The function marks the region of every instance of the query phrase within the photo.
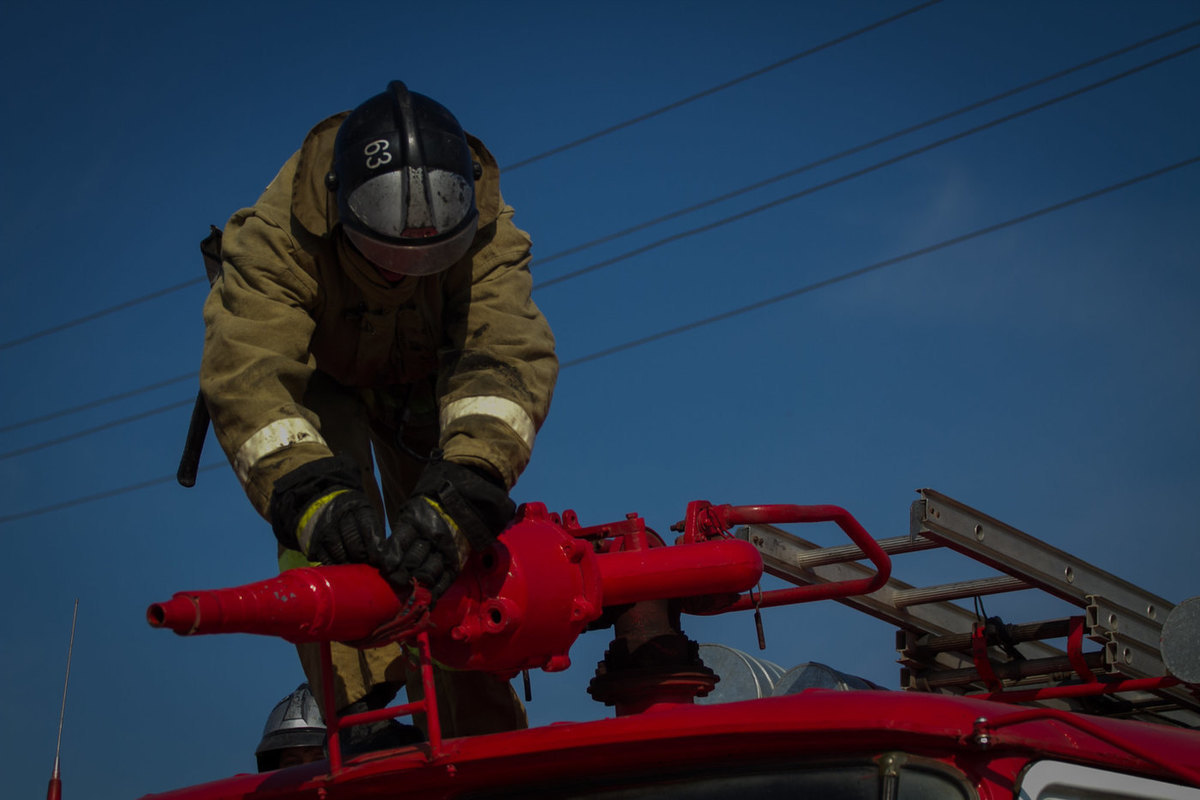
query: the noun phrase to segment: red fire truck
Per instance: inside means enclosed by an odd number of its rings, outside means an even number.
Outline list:
[[[588,691],[616,712],[612,718],[464,738],[442,738],[435,703],[424,700],[338,719],[330,692],[324,700],[328,759],[261,774],[241,775],[153,796],[164,800],[544,797],[598,800],[809,797],[841,800],[1019,798],[1200,798],[1200,597],[1177,606],[935,491],[922,490],[912,509],[910,535],[875,541],[845,509],[834,506],[690,504],[669,545],[633,513],[618,522],[584,527],[572,512],[557,514],[530,502],[490,551],[476,554],[453,587],[431,610],[421,592],[400,596],[369,566],[353,565],[296,569],[248,587],[179,593],[147,610],[150,624],[184,634],[250,632],[309,642],[404,639],[419,653],[426,698],[433,698],[432,663],[515,677],[526,669],[563,670],[573,642],[587,630],[612,628],[615,637]],[[683,633],[682,618],[832,599],[896,625],[903,690],[890,692],[813,665],[786,672],[742,652],[700,647]],[[997,577],[916,588],[892,577],[892,556],[945,547],[992,567]],[[953,601],[1022,589],[1045,592],[1079,611],[1063,618],[1014,625],[973,612]],[[344,758],[338,734],[350,725],[417,712],[426,714],[426,742]],[[851,538],[847,546],[819,547],[792,533],[795,523],[834,522]],[[793,585],[768,591],[756,590],[764,571]]]

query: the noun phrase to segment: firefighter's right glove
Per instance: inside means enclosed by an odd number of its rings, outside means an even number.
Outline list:
[[[426,468],[413,490],[413,494],[400,509],[393,526],[392,534],[383,545],[379,571],[398,589],[408,588],[414,580],[428,588],[434,600],[441,596],[455,579],[470,552],[489,546],[513,518],[515,507],[499,479],[470,467],[444,461],[436,461]]]
[[[331,457],[306,464],[287,474],[276,482],[268,511],[276,537],[285,548],[301,551],[308,560],[325,564],[364,563],[377,564],[384,539],[383,528],[378,515],[363,492],[358,466],[351,459]]]

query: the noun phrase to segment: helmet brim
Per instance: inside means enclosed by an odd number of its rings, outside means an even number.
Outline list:
[[[424,276],[443,272],[461,259],[469,250],[477,229],[477,215],[473,215],[469,222],[455,233],[435,241],[407,244],[384,241],[370,236],[349,226],[344,227],[346,235],[358,251],[380,269],[392,273],[408,276]]]

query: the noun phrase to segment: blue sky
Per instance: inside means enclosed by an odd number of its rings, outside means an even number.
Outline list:
[[[179,590],[234,585],[272,575],[275,544],[225,466],[203,473],[192,491],[168,482],[46,512],[47,508],[173,474],[188,420],[185,406],[13,456],[14,452],[190,398],[190,379],[33,425],[22,422],[186,374],[197,367],[203,335],[198,284],[19,345],[23,337],[203,275],[196,243],[259,193],[314,123],[379,91],[394,77],[443,102],[508,165],[765,67],[910,7],[910,2],[830,3],[435,4],[422,14],[387,3],[53,4],[9,9],[4,110],[0,293],[0,532],[7,578],[0,583],[0,679],[10,689],[1,743],[14,796],[41,792],[51,767],[72,601],[81,601],[62,754],[66,796],[121,799],[253,769],[252,752],[269,708],[303,678],[289,644],[245,635],[182,640],[144,625],[144,607]],[[877,537],[905,534],[913,489],[929,485],[1177,602],[1196,593],[1200,475],[1200,164],[1193,164],[1060,210],[747,313],[563,369],[549,420],[513,497],[576,510],[587,525],[639,512],[660,532],[681,518],[687,501],[842,504]],[[983,4],[950,0],[605,137],[506,173],[502,190],[535,242],[535,281],[553,278],[833,180],[1200,43],[1200,26],[895,140],[629,236],[538,266],[543,258],[901,130],[1195,20],[1200,4],[1090,2]],[[536,291],[565,363],[977,231],[1200,155],[1200,53],[1190,52],[1053,105],[763,211]],[[891,629],[828,603],[766,612],[767,658],[787,667],[811,659],[896,687]],[[592,632],[577,644],[568,674],[533,676],[533,722],[605,716],[583,691],[609,636]],[[896,576],[921,585],[980,574],[957,561],[917,555],[898,559]],[[749,617],[684,621],[693,638],[755,648]],[[1007,596],[988,601],[989,611],[1041,618],[1063,612]],[[834,545],[838,533],[819,528],[803,534]],[[204,464],[223,461],[210,438]]]

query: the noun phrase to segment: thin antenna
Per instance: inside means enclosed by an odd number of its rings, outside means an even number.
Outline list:
[[[74,604],[71,631],[68,649],[66,671],[58,729],[55,758],[52,773],[47,792],[47,800],[61,800],[60,756],[61,748],[61,740],[68,684],[79,601],[76,597]]]

